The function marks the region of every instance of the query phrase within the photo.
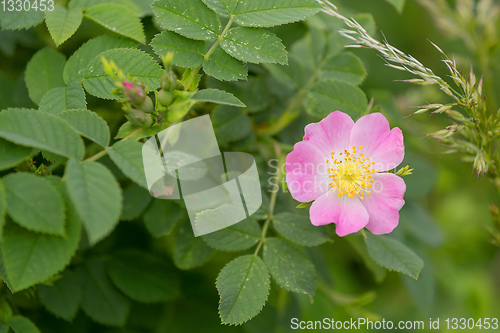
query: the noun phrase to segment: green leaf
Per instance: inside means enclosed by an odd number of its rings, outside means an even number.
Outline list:
[[[157,55],[161,57],[165,55],[169,52],[174,52],[172,63],[177,66],[191,68],[195,68],[203,63],[206,50],[206,45],[203,41],[193,40],[169,31],[163,31],[154,37],[150,44]]]
[[[310,206],[312,204],[312,200],[311,202],[303,202],[296,206],[295,208],[300,209],[306,208]]]
[[[139,217],[148,206],[152,200],[152,196],[144,188],[140,187],[134,183],[130,183],[123,191],[123,207],[120,219],[122,220],[131,221]]]
[[[84,79],[83,84],[87,92],[97,97],[108,99],[119,99],[119,96],[110,93],[115,87],[112,78],[104,71],[102,63],[102,56],[109,61],[114,61],[117,66],[132,77],[136,77],[139,81],[143,81],[149,91],[160,87],[160,79],[164,71],[149,55],[142,51],[137,49],[112,49],[102,53],[91,61],[84,72]]]
[[[140,140],[140,139],[153,136],[168,127],[166,122],[159,124],[154,125],[148,128],[144,128],[133,125],[130,121],[126,121],[128,122],[123,123],[118,130],[118,132],[115,137],[115,139],[120,139],[129,136],[128,140]]]
[[[314,266],[306,256],[290,244],[283,240],[278,238],[267,238],[264,244],[264,251],[263,255],[264,261],[272,276],[280,286],[289,291],[307,294],[313,296],[316,289],[316,271]]]
[[[417,279],[424,265],[424,261],[410,249],[400,242],[383,235],[373,235],[367,231],[367,237],[365,241],[369,255],[373,259],[380,265],[388,269],[400,272],[408,275],[416,279]]]
[[[154,237],[158,237],[170,235],[176,225],[183,219],[184,215],[183,211],[175,204],[169,200],[153,199],[153,202],[143,215],[143,220],[147,229]]]
[[[32,148],[26,147],[16,145],[6,140],[0,139],[0,170],[5,170],[13,167],[17,165],[23,161],[29,158],[33,150]]]
[[[64,236],[65,209],[62,197],[54,186],[46,179],[30,173],[20,172],[17,173],[12,173],[3,178],[3,182],[5,186],[8,213],[13,220],[20,225],[32,231]]]
[[[400,213],[400,225],[411,235],[420,242],[424,243],[431,247],[439,247],[443,242],[443,233],[431,213],[421,207],[421,206],[409,203],[404,206]]]
[[[203,40],[216,38],[221,32],[221,24],[216,14],[208,8],[199,0],[185,0],[181,1],[171,0],[156,0],[152,5],[154,15],[161,27],[167,30],[173,31],[183,36],[193,39]]]
[[[185,270],[194,268],[202,265],[209,260],[213,252],[213,250],[199,237],[194,237],[193,231],[189,224],[185,223],[179,230],[176,236],[173,252],[173,257],[175,265],[179,268]]]
[[[359,85],[363,81],[367,74],[362,62],[357,56],[349,52],[344,52],[328,60],[321,68],[318,74],[318,80],[328,80],[333,79],[346,82],[355,85]]]
[[[244,255],[233,260],[226,265],[220,272],[216,281],[216,286],[220,296],[219,313],[221,320],[223,324],[230,324],[239,325],[247,321],[255,316],[261,311],[267,300],[270,287],[270,280],[268,271],[264,263],[258,256],[250,255]]]
[[[8,333],[9,331],[10,326],[8,324],[1,321],[0,322],[0,333]]]
[[[0,10],[0,22],[2,30],[11,30],[26,29],[37,25],[44,21],[44,12],[39,10],[19,11],[13,11],[3,10],[3,4],[2,6],[2,10]],[[31,0],[30,3],[31,5],[38,0]],[[6,2],[6,6],[10,6],[7,1]]]
[[[77,82],[74,82],[65,87],[61,87],[53,88],[43,95],[40,103],[39,110],[57,115],[69,109],[86,109],[87,106],[86,101],[85,93],[81,84]]]
[[[45,93],[53,88],[64,86],[63,76],[62,76],[65,64],[65,56],[49,48],[44,48],[36,53],[27,64],[25,75],[25,80],[30,99],[35,103],[38,104]]]
[[[86,262],[84,270],[83,269],[84,279],[82,302],[82,308],[86,314],[94,320],[105,325],[123,326],[130,310],[130,301],[119,292],[112,284],[107,276],[104,263],[99,259],[91,259]]]
[[[348,114],[355,119],[362,115],[366,110],[368,102],[365,94],[361,89],[345,82],[335,80],[319,81],[310,89],[306,102],[310,114],[323,117],[336,110],[340,110]]]
[[[250,119],[243,109],[227,106],[219,106],[212,112],[212,121],[217,136],[221,141],[228,142],[233,142],[249,136],[252,132],[252,125]]]
[[[145,44],[145,36],[142,24],[140,20],[130,9],[125,6],[111,3],[104,3],[88,8],[85,12],[85,16],[112,31],[135,40],[141,43]]]
[[[6,272],[14,293],[46,280],[61,271],[70,261],[77,248],[80,237],[81,224],[77,216],[69,209],[66,230],[66,237],[61,237],[31,232],[11,222],[7,222],[4,228],[3,239],[1,246],[2,257]]]
[[[253,63],[274,63],[287,64],[287,53],[284,46],[276,35],[268,31],[261,29],[241,27],[237,27],[229,30],[220,44],[223,49],[231,56],[242,61]]]
[[[103,35],[90,40],[84,44],[76,51],[73,54],[66,63],[63,74],[64,80],[67,84],[77,81],[82,81],[84,78],[84,72],[90,62],[101,53],[108,50],[118,48],[127,48],[132,47],[138,43],[132,40],[110,35]]]
[[[138,142],[129,140],[123,140],[116,143],[108,149],[108,153],[111,159],[120,170],[128,177],[136,183],[144,188],[148,189],[147,185],[144,170],[142,154],[142,144]]]
[[[323,227],[313,226],[308,217],[285,212],[277,214],[273,216],[273,226],[280,234],[289,240],[297,244],[305,246],[317,246],[326,242],[330,241],[330,238]]]
[[[230,17],[233,13],[236,8],[237,5],[239,0],[202,0],[207,6],[219,15],[225,17]]]
[[[69,0],[68,8],[72,9],[77,8],[82,9],[87,9],[92,7],[104,3],[102,2],[115,4],[124,6],[133,12],[137,13],[142,11],[141,6],[132,0],[104,0],[106,1],[98,0]],[[143,4],[147,4],[148,0],[138,0]]]
[[[393,6],[400,14],[402,13],[405,5],[406,0],[384,0]]]
[[[14,316],[13,316],[9,323],[10,326],[14,332],[15,333],[40,333],[39,329],[36,326],[31,320],[23,316],[18,315]]]
[[[197,101],[204,102],[209,102],[239,107],[245,107],[247,106],[232,94],[225,91],[220,90],[216,89],[204,89],[198,91],[193,95],[192,99]]]
[[[359,255],[363,261],[366,267],[372,274],[376,282],[379,283],[383,282],[387,274],[386,269],[377,264],[369,255],[367,250],[362,236],[358,235],[351,235],[346,238]]]
[[[265,68],[269,70],[272,76],[281,84],[286,87],[290,89],[298,90],[306,85],[307,81],[307,74],[311,72],[304,67],[303,60],[298,60],[301,59],[297,57],[293,54],[290,54],[289,58],[288,65],[269,64],[265,64]]]
[[[72,321],[76,314],[80,305],[82,297],[82,276],[77,272],[73,272],[69,270],[65,270],[61,278],[56,281],[52,286],[44,285],[40,285],[38,288],[38,294],[41,302],[48,311],[61,318],[67,321]]]
[[[316,0],[289,0],[285,1],[257,0],[253,0],[251,1],[240,1],[237,6],[234,12],[235,18],[235,22],[242,26],[255,27],[269,27],[303,20],[317,13],[321,10],[321,6]]]
[[[252,113],[264,111],[270,105],[271,99],[270,88],[267,84],[266,80],[262,77],[256,76],[251,76],[246,85],[244,93],[244,100],[246,104],[246,110],[248,113]]]
[[[74,34],[80,25],[83,18],[83,15],[81,9],[72,9],[68,10],[64,7],[59,5],[54,5],[54,10],[45,12],[45,19],[47,27],[52,38],[57,46],[58,46],[64,42]]]
[[[94,112],[84,109],[79,110],[69,110],[59,114],[59,117],[66,121],[76,132],[103,147],[108,147],[110,136],[109,129],[106,122]]]
[[[207,75],[209,75],[219,80],[226,81],[230,81],[245,80],[248,75],[246,66],[240,61],[234,58],[229,55],[223,50],[219,48],[215,50],[203,64],[203,69]]]
[[[408,276],[402,276],[402,280],[407,290],[412,297],[419,308],[423,313],[428,312],[436,301],[436,295],[437,283],[435,273],[432,265],[426,265],[422,270],[418,280],[416,280]],[[428,261],[428,258],[424,257],[424,261]]]
[[[12,293],[14,292],[5,268],[5,265],[3,261],[3,256],[0,249],[0,277],[8,288]],[[2,232],[3,234],[3,230],[2,228]],[[0,321],[1,323],[1,319]]]
[[[3,227],[5,223],[6,207],[7,202],[6,199],[6,190],[0,177],[0,240],[1,242],[3,231]]]
[[[74,205],[76,210],[81,218],[89,239],[89,243],[92,245],[107,236],[115,227],[118,222],[121,210],[122,202],[122,196],[120,187],[113,175],[107,168],[97,162],[84,162],[80,164],[78,161],[72,159],[68,161],[64,177],[66,180],[66,187],[70,198]]]
[[[0,137],[18,144],[25,146],[33,147],[51,152],[55,154],[70,158],[82,159],[84,153],[84,148],[83,141],[73,129],[63,120],[53,115],[43,112],[39,112],[35,110],[23,109],[8,109],[0,112]]]
[[[225,228],[202,236],[202,239],[212,248],[223,251],[240,251],[248,249],[257,244],[261,237],[261,231],[258,223],[254,220],[248,217],[247,219]]]
[[[148,303],[166,301],[174,298],[179,295],[178,288],[178,284],[172,276],[172,271],[165,263],[165,261],[148,253],[135,250],[125,250],[113,255],[107,266],[107,271],[112,282],[127,296],[136,301]]]

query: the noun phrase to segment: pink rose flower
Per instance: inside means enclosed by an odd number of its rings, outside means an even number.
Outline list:
[[[392,173],[383,172],[393,169],[401,163],[404,157],[403,135],[399,128],[390,129],[389,121],[380,113],[374,113],[363,116],[356,123],[346,114],[336,110],[318,123],[312,123],[306,126],[303,140],[294,145],[294,150],[286,156],[286,179],[289,190],[294,199],[301,202],[314,201],[310,207],[310,219],[313,225],[317,226],[336,223],[336,233],[341,237],[366,228],[376,235],[390,233],[399,223],[399,211],[405,203],[403,199],[406,187],[402,178]]]

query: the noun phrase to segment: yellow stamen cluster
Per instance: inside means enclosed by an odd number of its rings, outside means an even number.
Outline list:
[[[329,178],[332,180],[330,184],[332,193],[337,192],[338,196],[340,197],[345,194],[350,198],[354,198],[356,195],[362,200],[364,200],[364,195],[371,195],[370,189],[374,181],[372,175],[379,170],[371,169],[375,163],[370,161],[369,157],[364,157],[363,153],[357,154],[357,149],[354,145],[351,152],[345,150],[338,155],[338,158],[335,157],[336,153],[334,152],[331,153],[331,159],[327,159]],[[360,145],[359,149],[360,151],[364,148]]]

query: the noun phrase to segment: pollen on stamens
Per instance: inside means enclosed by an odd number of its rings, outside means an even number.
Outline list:
[[[356,146],[352,146],[352,151],[345,150],[338,154],[342,157],[339,159],[334,159],[335,152],[331,152],[331,159],[326,159],[326,162],[329,166],[328,171],[330,183],[329,184],[331,193],[337,193],[338,197],[345,195],[350,198],[358,197],[360,200],[364,200],[366,196],[372,193],[368,190],[374,182],[371,176],[375,173],[380,171],[371,168],[375,165],[375,162],[366,162],[371,160],[362,153],[358,155],[356,151]],[[363,146],[359,146],[359,149],[363,149]]]

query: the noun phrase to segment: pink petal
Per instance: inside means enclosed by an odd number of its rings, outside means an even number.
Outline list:
[[[373,168],[382,171],[386,171],[397,167],[402,161],[404,157],[404,151],[403,136],[401,130],[397,128],[390,129],[389,121],[380,113],[373,113],[362,117],[353,126],[350,138],[350,145],[358,147],[363,146],[359,152],[370,158],[370,162],[375,162]]]
[[[294,145],[294,150],[287,155],[286,160],[286,180],[290,193],[295,200],[302,202],[308,202],[314,200],[329,190],[329,181],[327,169],[326,158],[320,150],[308,142],[301,141]]]
[[[350,116],[340,111],[334,111],[318,123],[314,123],[308,124],[305,128],[305,134],[303,139],[317,147],[320,151],[324,152],[325,158],[328,158],[332,152],[341,152],[348,148],[350,135],[354,123]]]
[[[399,219],[399,211],[403,206],[405,202],[403,198],[406,189],[406,185],[402,178],[390,173],[375,173],[372,177],[375,181],[370,195],[365,195],[362,203],[369,215],[369,220],[366,228],[374,234],[384,234],[392,232],[394,228],[398,225]]]
[[[313,202],[310,208],[310,218],[313,225],[318,226],[336,222],[336,233],[341,237],[358,231],[365,227],[368,222],[369,216],[360,199],[356,197],[350,198],[345,195],[340,197],[335,193],[328,191]]]

